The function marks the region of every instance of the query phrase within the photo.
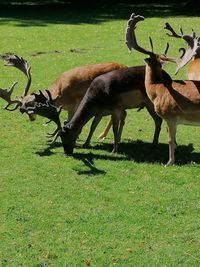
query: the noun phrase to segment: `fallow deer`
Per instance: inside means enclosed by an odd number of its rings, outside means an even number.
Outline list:
[[[31,78],[30,67],[26,60],[15,55],[7,55],[3,57],[6,66],[13,66],[17,68],[23,72],[27,77],[27,84],[23,94],[21,98],[13,100],[11,100],[11,95],[16,84],[16,83],[12,86],[10,90],[0,89],[0,97],[7,101],[8,105],[4,108],[11,111],[12,111],[19,107],[20,111],[28,114],[31,121],[35,120],[36,114],[43,116],[55,122],[57,126],[56,130],[48,136],[53,137],[52,143],[55,141],[58,135],[58,132],[61,127],[59,116],[60,111],[56,109],[61,107],[68,111],[68,121],[71,119],[79,104],[85,94],[87,89],[94,78],[100,75],[108,72],[114,70],[122,68],[126,68],[126,66],[121,64],[115,63],[105,63],[93,64],[86,66],[78,67],[65,72],[61,75],[49,86],[47,90],[43,91],[39,91],[39,94],[33,93],[28,95],[28,91],[30,87],[31,83]],[[16,104],[15,108],[11,109],[7,108],[12,104]],[[91,133],[90,132],[86,145],[89,145]]]
[[[183,39],[189,39],[192,44],[184,53],[180,58],[167,58],[153,52],[153,45],[151,50],[147,50],[138,45],[135,33],[136,24],[140,21],[144,20],[144,17],[132,14],[128,22],[126,34],[126,42],[129,50],[134,49],[139,52],[149,56],[149,58],[145,59],[146,63],[145,85],[148,95],[154,106],[156,113],[167,122],[169,138],[169,159],[166,165],[167,166],[174,164],[175,160],[174,151],[176,147],[175,141],[177,125],[180,124],[185,124],[200,125],[200,81],[177,81],[165,82],[162,71],[162,62],[170,61],[175,62],[178,64],[177,70],[178,70],[195,55],[200,45],[200,39],[195,35],[191,36],[187,35],[182,36]]]
[[[155,130],[153,142],[154,144],[158,144],[158,139],[161,127],[162,120],[155,112],[151,102],[147,96],[144,84],[145,72],[145,66],[139,66],[137,67],[133,67],[117,70],[101,75],[94,79],[81,102],[71,121],[64,126],[61,133],[61,138],[65,154],[68,155],[72,154],[77,139],[84,125],[95,115],[97,119],[96,124],[93,129],[94,130],[103,115],[111,115],[114,135],[114,145],[113,152],[117,152],[118,144],[120,138],[126,114],[123,110],[131,108],[141,108],[146,107],[155,122]],[[168,74],[164,71],[161,71],[166,81],[171,80]]]
[[[186,79],[191,80],[200,80],[200,48],[198,48],[195,55],[193,56],[191,61],[189,63],[186,68]],[[181,27],[180,29],[180,33],[182,34],[179,34],[173,29],[171,25],[167,22],[164,28],[168,30],[170,33],[167,34],[171,37],[179,38],[183,38],[183,36],[185,36]],[[191,42],[191,38],[184,38],[184,39],[189,47],[193,46],[193,42]],[[195,38],[195,33],[193,30],[192,36],[191,34],[192,40],[194,36]],[[184,47],[183,49],[182,47],[181,50],[185,51]],[[190,59],[190,57],[187,58]],[[186,61],[185,64],[187,63]]]

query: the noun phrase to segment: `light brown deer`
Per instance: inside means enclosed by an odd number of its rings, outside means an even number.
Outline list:
[[[177,69],[178,70],[195,55],[197,50],[199,49],[200,43],[199,38],[195,35],[191,36],[187,35],[182,36],[183,39],[189,39],[192,44],[184,53],[180,58],[167,58],[153,52],[153,45],[152,47],[152,51],[145,49],[138,45],[135,33],[136,23],[144,19],[144,17],[132,14],[128,22],[126,34],[126,42],[129,49],[134,49],[139,52],[149,56],[149,58],[145,59],[146,63],[145,85],[147,92],[147,94],[152,102],[158,115],[166,121],[168,126],[169,142],[169,159],[166,165],[167,166],[174,164],[175,160],[174,151],[176,147],[175,141],[177,125],[180,124],[185,124],[200,125],[200,81],[173,81],[169,83],[166,83],[163,77],[162,70],[162,63],[168,61],[176,62],[178,66]]]
[[[198,48],[195,55],[193,56],[191,61],[189,63],[186,68],[186,79],[191,80],[200,80],[200,48]],[[167,21],[164,28],[170,32],[171,33],[166,33],[171,37],[180,38],[185,40],[189,48],[190,47],[192,50],[193,42],[191,42],[195,36],[195,32],[192,33],[191,37],[187,38],[183,38],[184,34],[183,35],[183,31],[181,27],[180,30],[181,34],[176,33],[175,31],[169,23]],[[181,50],[185,51],[184,47],[183,49],[182,47]],[[190,57],[188,57],[188,60],[190,60]],[[184,63],[187,64],[187,62]]]
[[[0,97],[9,103],[4,109],[12,111],[19,107],[21,112],[24,113],[24,112],[28,114],[31,121],[35,120],[37,114],[46,117],[51,120],[55,122],[57,126],[56,130],[48,136],[53,137],[52,144],[57,138],[58,132],[61,127],[59,116],[60,111],[56,109],[62,107],[63,109],[68,111],[68,115],[67,122],[71,119],[75,112],[78,106],[86,92],[87,89],[94,78],[102,74],[106,73],[110,71],[119,69],[127,67],[121,64],[110,62],[112,63],[105,63],[93,64],[86,66],[78,67],[71,70],[67,71],[62,74],[49,86],[47,90],[43,91],[39,91],[39,94],[34,93],[27,95],[31,84],[31,78],[30,67],[26,60],[15,55],[8,55],[3,57],[5,61],[5,66],[11,66],[15,67],[21,71],[26,75],[27,79],[27,83],[23,93],[22,97],[11,101],[11,95],[16,84],[15,82],[10,90],[0,89]],[[13,109],[9,109],[10,104],[17,104]],[[90,139],[87,140],[87,146],[90,142]]]

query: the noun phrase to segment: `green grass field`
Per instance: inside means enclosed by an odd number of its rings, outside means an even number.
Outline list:
[[[176,154],[176,165],[165,169],[162,164],[168,161],[167,130],[164,122],[160,137],[160,144],[153,150],[151,145],[154,129],[154,123],[146,111],[129,110],[118,155],[111,154],[113,136],[111,131],[103,143],[96,139],[105,126],[108,118],[104,118],[93,137],[91,149],[84,150],[80,146],[86,138],[89,128],[89,124],[84,127],[73,156],[68,158],[64,157],[60,139],[53,148],[49,148],[45,134],[54,129],[54,124],[44,128],[45,119],[38,116],[37,121],[30,123],[26,115],[21,115],[19,111],[9,112],[2,109],[0,113],[0,204],[0,266],[16,267],[73,266],[171,266],[200,266],[200,175],[199,168],[200,158],[199,127],[179,126],[177,136],[178,148]],[[178,40],[169,40],[162,28],[167,20],[177,29],[182,25],[186,33],[193,27],[199,34],[200,20],[198,16],[181,14],[173,11],[170,6],[130,6],[118,5],[112,8],[96,9],[43,9],[39,11],[34,9],[0,10],[0,55],[12,52],[24,57],[32,67],[32,84],[31,91],[43,90],[62,72],[77,66],[98,62],[115,61],[131,66],[143,64],[143,55],[133,52],[130,56],[124,43],[124,32],[127,20],[132,11],[148,17],[137,29],[139,41],[147,48],[149,35],[153,37],[155,51],[161,53],[167,41],[170,41],[169,55],[178,55],[178,49],[183,43]],[[4,67],[1,61],[0,68],[0,88],[8,88],[15,80],[19,81],[15,95],[21,95],[26,81],[21,73],[13,68]],[[165,68],[174,79],[175,65],[169,65]],[[184,79],[185,73],[184,69],[178,74],[177,79]],[[0,99],[0,107],[4,106],[4,101]]]

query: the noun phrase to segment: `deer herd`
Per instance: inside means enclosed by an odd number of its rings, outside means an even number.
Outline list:
[[[193,30],[191,35],[184,34],[180,28],[180,34],[176,33],[169,23],[165,23],[165,29],[170,33],[166,33],[171,37],[183,39],[188,47],[178,49],[183,52],[180,57],[176,58],[167,56],[169,44],[167,44],[164,54],[158,54],[153,51],[153,43],[150,37],[150,50],[145,49],[137,42],[136,33],[136,25],[145,18],[139,15],[132,14],[127,24],[126,33],[126,44],[130,52],[133,49],[148,56],[145,60],[147,66],[142,66],[128,67],[124,65],[116,63],[102,63],[79,67],[67,71],[62,74],[44,91],[28,94],[31,83],[31,76],[30,67],[26,60],[16,55],[6,55],[2,57],[6,66],[12,66],[18,69],[25,74],[27,81],[22,97],[12,100],[11,97],[17,81],[8,89],[0,89],[0,97],[5,100],[8,104],[3,108],[9,111],[13,111],[19,108],[21,113],[26,113],[31,121],[35,120],[36,114],[45,117],[54,122],[57,126],[53,133],[49,134],[52,145],[59,136],[63,146],[65,155],[72,155],[76,141],[84,126],[92,117],[93,119],[88,136],[83,146],[89,148],[92,135],[103,116],[110,116],[109,121],[104,131],[99,138],[105,138],[112,125],[114,137],[114,143],[113,152],[117,152],[126,116],[126,109],[130,109],[134,108],[141,109],[145,107],[154,121],[155,125],[155,130],[153,140],[153,144],[157,146],[162,122],[163,118],[166,121],[168,129],[169,141],[169,159],[166,166],[175,164],[176,132],[178,124],[187,124],[196,125],[200,124],[200,39]],[[162,65],[169,62],[175,63],[177,66],[176,73],[187,64],[186,76],[187,80],[172,80],[169,74],[162,69]],[[60,119],[60,113],[62,108],[68,112],[68,116],[62,125]],[[15,105],[12,109],[9,107]]]

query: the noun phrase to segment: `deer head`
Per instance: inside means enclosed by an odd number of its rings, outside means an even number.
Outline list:
[[[150,39],[151,50],[147,50],[138,45],[135,33],[136,25],[139,21],[144,20],[144,17],[140,16],[141,15],[135,16],[135,14],[132,14],[128,22],[126,30],[126,43],[129,50],[130,52],[132,48],[144,54],[149,55],[150,59],[147,60],[148,63],[153,62],[159,62],[160,64],[163,62],[173,62],[177,64],[176,74],[178,72],[180,68],[182,68],[196,53],[197,48],[198,50],[200,43],[199,44],[199,39],[194,33],[194,36],[183,35],[183,37],[188,43],[193,42],[192,48],[191,50],[191,46],[187,48],[184,52],[179,58],[175,58],[167,57],[166,55],[156,54],[153,51],[153,44],[151,38]]]
[[[46,92],[42,92],[41,90],[39,90],[39,94],[35,93],[31,93],[30,95],[24,97],[22,101],[22,104],[20,108],[20,112],[22,113],[26,113],[30,116],[37,114],[41,116],[43,116],[50,119],[57,123],[57,122],[59,119],[59,113],[60,113],[57,109],[56,104],[55,106],[56,99],[53,100],[51,93],[47,90],[44,91]]]

